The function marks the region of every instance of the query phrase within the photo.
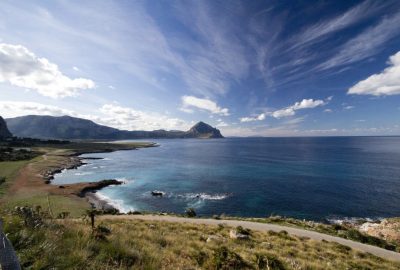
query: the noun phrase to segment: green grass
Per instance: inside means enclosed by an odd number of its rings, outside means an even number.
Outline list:
[[[4,227],[20,258],[23,267],[31,269],[311,269],[400,269],[400,264],[387,261],[368,254],[359,252],[335,243],[313,241],[308,239],[295,237],[283,232],[279,233],[262,233],[250,230],[251,240],[234,240],[229,238],[230,228],[223,226],[213,226],[132,220],[122,220],[96,219],[96,228],[93,233],[88,221],[80,219],[68,219],[62,220],[42,219],[38,222],[24,222],[23,217],[10,213],[6,213]],[[206,241],[210,235],[217,236],[216,240]]]
[[[5,177],[5,182],[0,184],[0,199],[6,193],[7,189],[10,185],[20,169],[24,166],[29,163],[29,160],[24,160],[22,161],[10,161],[0,162],[0,177]]]

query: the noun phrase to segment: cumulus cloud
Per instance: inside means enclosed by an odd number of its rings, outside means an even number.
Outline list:
[[[123,107],[116,104],[105,104],[97,111],[93,111],[94,114],[89,115],[81,114],[71,110],[65,109],[55,106],[32,102],[4,101],[0,101],[0,115],[7,117],[14,117],[26,115],[43,115],[60,116],[65,115],[87,119],[91,120],[99,124],[108,126],[124,130],[154,130],[158,129],[177,130],[187,130],[195,123],[186,121],[176,118],[172,118],[155,113],[141,111],[126,107]]]
[[[44,58],[40,58],[23,46],[3,43],[0,43],[0,82],[8,82],[12,85],[29,89],[36,90],[40,95],[56,98],[61,98],[69,96],[76,96],[79,92],[81,90],[94,88],[95,84],[92,80],[81,78],[72,79],[62,74],[57,65]]]
[[[400,51],[393,55],[389,59],[389,64],[391,65],[380,73],[372,75],[366,79],[359,82],[352,87],[348,90],[348,94],[367,95],[379,96],[388,95],[395,95],[400,94]]]
[[[217,103],[211,100],[207,99],[198,98],[193,96],[183,96],[182,99],[182,105],[181,110],[185,112],[192,113],[194,108],[207,111],[213,114],[217,114],[225,116],[229,116],[229,112],[228,108],[221,108],[221,107],[217,105]]]
[[[269,115],[277,119],[285,117],[293,116],[295,115],[297,110],[307,109],[314,108],[319,106],[323,106],[327,104],[331,101],[333,97],[331,96],[323,100],[305,99],[301,100],[303,101],[297,102],[291,106],[281,109],[268,113],[262,113],[258,115],[250,117],[245,117],[238,119],[242,122],[246,122],[261,121],[265,119],[267,115]]]
[[[264,113],[262,113],[253,117],[246,117],[240,118],[240,121],[243,122],[247,122],[260,121],[265,119],[266,118],[266,114]]]
[[[291,106],[275,111],[271,114],[274,118],[279,118],[291,116],[295,115],[297,110],[308,109],[314,108],[320,106],[326,105],[327,103],[328,102],[322,100],[306,99],[301,100],[303,101],[297,102]],[[331,101],[331,97],[327,97],[327,101]]]
[[[151,113],[133,109],[134,108],[124,107],[117,104],[105,104],[100,108],[100,112],[106,116],[102,118],[98,121],[105,125],[125,130],[155,130],[159,129],[176,130],[188,130],[193,123],[191,122],[189,123],[181,119],[176,118],[172,118],[162,115],[155,113]]]
[[[60,108],[56,106],[42,104],[34,102],[28,102],[6,101],[0,101],[0,112],[2,116],[7,117],[13,117],[32,114],[33,115],[49,115],[56,116],[67,115],[74,116],[78,115],[72,111]]]

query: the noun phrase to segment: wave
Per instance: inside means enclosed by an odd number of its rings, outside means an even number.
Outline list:
[[[177,197],[180,197],[188,199],[192,199],[207,200],[222,200],[227,198],[228,196],[229,198],[229,194],[216,194],[198,193],[185,193],[187,194],[177,195]]]
[[[123,177],[119,178],[117,178],[115,179],[124,183],[122,184],[126,184],[134,182],[134,180],[132,179],[130,179]]]
[[[355,225],[362,224],[368,222],[369,222],[373,223],[381,221],[383,218],[379,217],[374,218],[372,217],[363,217],[365,218],[357,217],[329,217],[325,219],[331,224],[340,224],[338,225],[347,224],[345,223]]]
[[[211,200],[209,201],[218,200],[223,200],[229,197],[231,194],[226,193],[222,194],[218,194],[198,193],[191,193],[175,194],[175,193],[158,190],[152,190],[154,191],[149,191],[144,194],[146,196],[151,196],[152,192],[162,193],[162,197],[179,199],[194,201],[202,201]]]
[[[73,174],[77,176],[81,176],[90,175],[94,173],[92,172],[83,172],[79,173],[80,172]]]
[[[122,199],[113,199],[108,196],[104,194],[99,191],[99,192],[94,193],[96,197],[100,200],[105,202],[116,209],[117,209],[122,213],[126,213],[135,211],[135,208],[126,205]]]

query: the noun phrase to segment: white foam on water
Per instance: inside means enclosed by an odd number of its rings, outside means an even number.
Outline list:
[[[99,192],[96,192],[95,195],[98,199],[106,202],[113,207],[119,210],[119,212],[123,213],[127,213],[131,211],[135,211],[135,209],[133,207],[129,206],[126,205],[122,199],[113,199],[103,193]]]
[[[79,173],[75,173],[74,175],[78,176],[82,176],[89,175],[93,174],[93,172],[83,172]]]
[[[229,198],[229,194],[216,194],[198,193],[185,193],[187,194],[179,195],[177,196],[189,199],[193,199],[208,200],[222,200],[227,198],[228,196]]]

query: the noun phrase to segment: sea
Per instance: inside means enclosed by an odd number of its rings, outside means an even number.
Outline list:
[[[158,147],[108,153],[84,154],[82,158],[89,157],[103,158],[83,160],[88,163],[76,169],[66,170],[55,176],[54,185],[109,179],[116,179],[124,181],[124,185],[107,187],[96,193],[99,197],[108,201],[122,212],[137,211],[184,213],[187,208],[194,208],[197,214],[203,216],[222,215],[252,217],[264,217],[275,215],[318,221],[335,219],[364,218],[376,219],[400,215],[400,137],[294,137],[290,138],[232,138],[203,140],[199,139],[174,139],[152,140]],[[163,192],[163,196],[152,196],[151,191]]]

